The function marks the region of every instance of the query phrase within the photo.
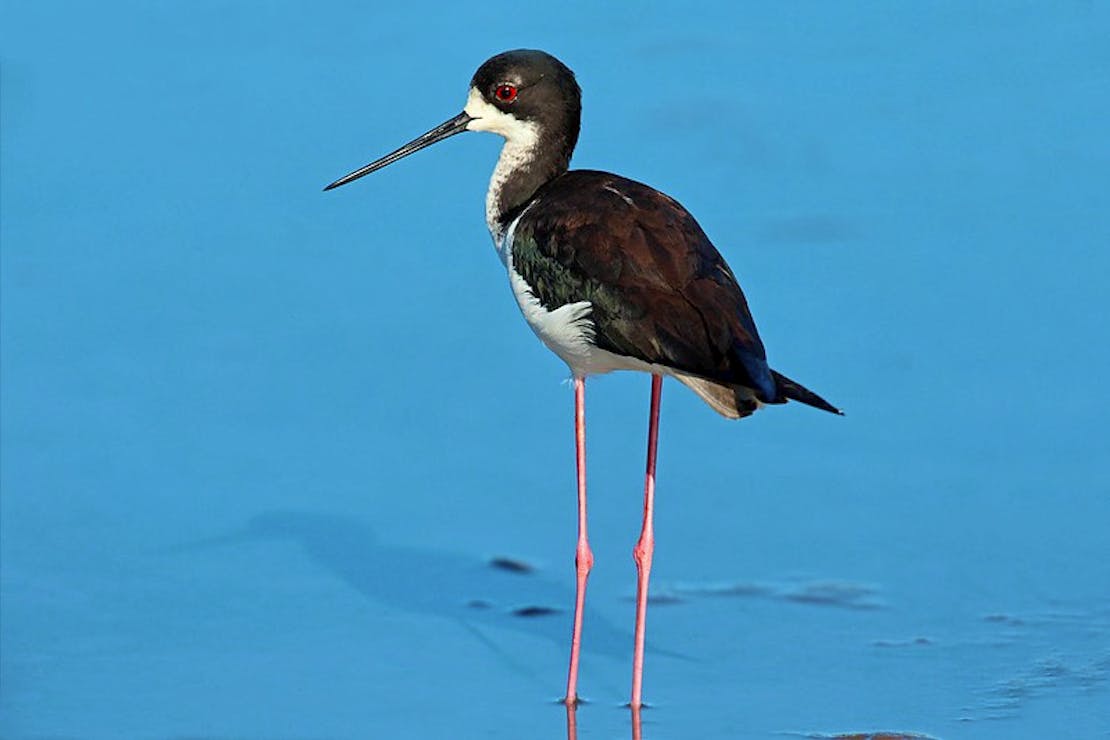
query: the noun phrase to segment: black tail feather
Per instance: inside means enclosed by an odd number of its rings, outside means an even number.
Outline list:
[[[771,372],[777,387],[779,395],[777,402],[784,403],[788,400],[794,400],[825,411],[839,415],[844,415],[843,411],[835,407],[819,396],[798,383],[773,370]]]

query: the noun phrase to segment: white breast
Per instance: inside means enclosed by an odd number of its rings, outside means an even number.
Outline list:
[[[610,353],[594,346],[595,325],[591,318],[592,306],[589,301],[574,302],[550,310],[541,304],[522,277],[513,267],[512,246],[515,230],[520,220],[534,204],[528,206],[502,231],[498,215],[502,212],[501,191],[514,171],[527,165],[535,155],[540,132],[534,123],[520,120],[506,114],[484,100],[478,89],[471,89],[465,110],[472,118],[466,128],[477,131],[488,131],[506,138],[490,182],[486,203],[487,224],[499,255],[507,271],[512,292],[527,323],[544,344],[566,362],[575,376],[583,376],[621,369],[649,370],[650,366],[642,362]]]
[[[532,292],[524,278],[514,268],[512,258],[512,246],[516,228],[520,220],[529,210],[530,206],[512,221],[502,237],[491,230],[499,255],[506,267],[512,292],[527,323],[540,340],[569,366],[573,374],[581,377],[623,369],[650,371],[649,365],[633,358],[623,357],[598,348],[594,345],[595,325],[591,318],[592,304],[588,301],[569,303],[554,309],[546,308]]]

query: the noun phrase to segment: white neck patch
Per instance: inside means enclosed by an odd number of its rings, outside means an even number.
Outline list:
[[[500,213],[501,190],[512,173],[532,160],[539,137],[539,126],[535,123],[517,119],[487,102],[476,88],[471,88],[464,111],[473,118],[467,125],[467,130],[491,132],[503,137],[505,142],[490,181],[486,199],[486,216],[487,226],[495,243],[499,246],[504,234],[497,219]]]

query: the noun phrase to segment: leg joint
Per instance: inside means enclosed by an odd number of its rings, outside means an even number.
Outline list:
[[[575,561],[578,571],[584,571],[588,573],[592,568],[594,563],[594,557],[592,552],[587,544],[582,544],[577,548]]]

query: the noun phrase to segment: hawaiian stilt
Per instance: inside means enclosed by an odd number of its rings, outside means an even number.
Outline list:
[[[580,132],[581,92],[571,69],[542,51],[516,50],[493,56],[474,73],[463,112],[384,157],[326,186],[329,191],[463,131],[488,131],[505,138],[486,196],[486,221],[521,312],[536,335],[569,366],[574,380],[576,460],[578,488],[577,590],[565,703],[577,703],[577,678],[586,583],[593,561],[587,535],[584,396],[586,376],[618,370],[642,370],[652,376],[642,530],[633,552],[638,574],[631,707],[641,707],[646,608],[654,542],[653,521],[656,452],[662,376],[669,375],[690,388],[717,412],[731,419],[746,417],[762,406],[794,400],[833,413],[841,412],[814,393],[771,369],[746,301],[733,273],[690,213],[672,198],[643,184],[607,172],[567,169]]]

